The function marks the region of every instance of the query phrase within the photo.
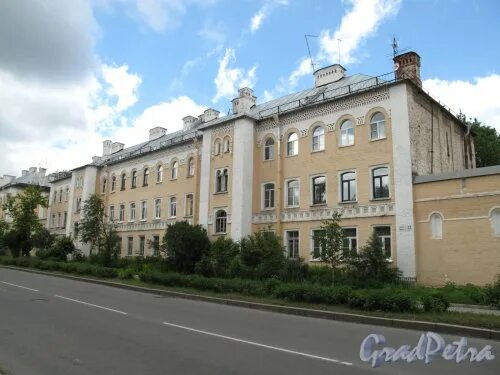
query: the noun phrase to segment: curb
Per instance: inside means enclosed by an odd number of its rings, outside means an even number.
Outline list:
[[[0,268],[10,269],[20,271],[51,276],[113,287],[147,293],[201,301],[274,312],[302,316],[324,319],[390,327],[426,331],[431,331],[445,334],[464,335],[471,337],[490,339],[500,341],[500,331],[489,329],[441,323],[379,317],[365,315],[295,307],[220,298],[167,290],[130,285],[109,281],[68,275],[17,267],[0,265]]]
[[[473,309],[486,310],[497,311],[500,310],[495,307],[496,306],[483,305],[467,304],[451,303],[450,306],[451,307],[468,308]]]

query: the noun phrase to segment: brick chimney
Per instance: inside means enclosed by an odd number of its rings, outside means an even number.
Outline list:
[[[238,90],[239,96],[232,100],[232,108],[233,114],[238,114],[242,113],[247,112],[254,106],[256,102],[256,98],[253,94],[253,90],[247,87],[245,87]]]
[[[394,57],[395,71],[397,79],[409,79],[414,82],[417,86],[422,87],[422,84],[420,76],[420,56],[416,52],[410,51]]]
[[[187,116],[182,119],[183,121],[183,130],[186,131],[191,130],[198,119],[196,117],[192,116]]]
[[[112,146],[113,142],[110,140],[107,140],[103,141],[103,155],[101,156],[107,156],[111,154],[112,150]]]

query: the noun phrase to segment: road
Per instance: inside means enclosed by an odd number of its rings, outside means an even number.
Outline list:
[[[379,332],[386,337],[388,346],[397,347],[404,344],[416,345],[421,332],[295,316],[178,298],[165,297],[37,274],[0,268],[0,365],[12,375],[50,374],[89,374],[253,374],[395,374],[499,374],[500,342],[469,338],[469,345],[481,348],[486,345],[492,345],[496,360],[479,363],[456,363],[437,358],[429,365],[422,363],[387,363],[376,369],[359,358],[360,343],[369,333]],[[446,343],[459,338],[445,335]]]

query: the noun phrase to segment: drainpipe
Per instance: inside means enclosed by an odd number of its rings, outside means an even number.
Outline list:
[[[281,140],[281,128],[278,115],[275,115],[274,118],[275,123],[278,127],[277,146],[277,157],[276,180],[276,200],[275,198],[276,206],[276,234],[281,237],[281,214],[282,190],[283,183],[282,178],[282,163]]]

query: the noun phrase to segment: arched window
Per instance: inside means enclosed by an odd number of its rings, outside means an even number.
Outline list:
[[[344,202],[352,201],[356,201],[356,196],[357,196],[356,192],[357,188],[356,183],[356,172],[346,172],[341,174],[341,201]]]
[[[106,188],[107,180],[106,178],[103,179],[102,188],[102,193],[105,193],[106,192]]]
[[[386,137],[385,132],[385,118],[383,114],[379,112],[377,112],[371,117],[370,126],[370,136],[372,140],[381,139]]]
[[[126,174],[124,173],[122,173],[121,178],[121,189],[122,191],[125,190],[126,178]]]
[[[287,143],[287,156],[291,156],[299,154],[298,153],[298,137],[297,133],[292,133],[288,136]]]
[[[264,154],[264,160],[273,160],[274,158],[274,139],[271,137],[270,137],[265,141]]]
[[[223,141],[223,151],[224,153],[228,153],[230,150],[230,139],[229,137],[225,137]]]
[[[195,172],[195,166],[194,159],[192,156],[188,161],[188,177],[190,177],[194,176]]]
[[[149,169],[147,168],[144,169],[143,180],[143,186],[148,186],[149,178]]]
[[[442,228],[443,220],[442,216],[438,213],[433,213],[430,218],[431,231],[431,235],[432,239],[442,239]]]
[[[389,198],[389,172],[387,167],[380,167],[372,170],[372,179],[373,199],[378,199]]]
[[[136,188],[137,184],[137,171],[134,170],[132,173],[131,186],[131,188]]]
[[[113,191],[114,192],[116,188],[116,177],[114,174],[112,177],[111,187],[111,191]]]
[[[69,187],[66,187],[66,190],[65,201],[68,201],[69,199]]]
[[[216,171],[216,192],[227,192],[228,182],[228,170],[226,169],[221,169]]]
[[[175,161],[172,163],[171,170],[171,179],[173,180],[177,179],[178,173],[178,163],[179,162]]]
[[[343,146],[353,145],[354,143],[354,129],[353,124],[351,120],[345,120],[342,124],[340,128],[340,145]]]
[[[325,149],[325,143],[324,128],[320,126],[318,126],[313,130],[312,143],[312,150],[315,151],[320,151]]]
[[[214,153],[215,155],[219,155],[221,152],[221,143],[220,139],[216,139],[216,140],[214,144]]]
[[[158,165],[157,168],[157,176],[156,181],[157,183],[161,183],[163,179],[163,165]]]
[[[494,233],[496,236],[500,236],[500,208],[495,208],[491,213],[491,221]]]
[[[312,179],[312,190],[313,194],[312,198],[313,204],[325,204],[326,202],[326,177],[324,176],[317,176]]]
[[[287,189],[287,206],[292,207],[299,206],[299,184],[298,180],[291,180],[286,183]]]
[[[227,214],[225,210],[218,210],[215,215],[215,233],[221,234],[226,233],[227,225]]]

